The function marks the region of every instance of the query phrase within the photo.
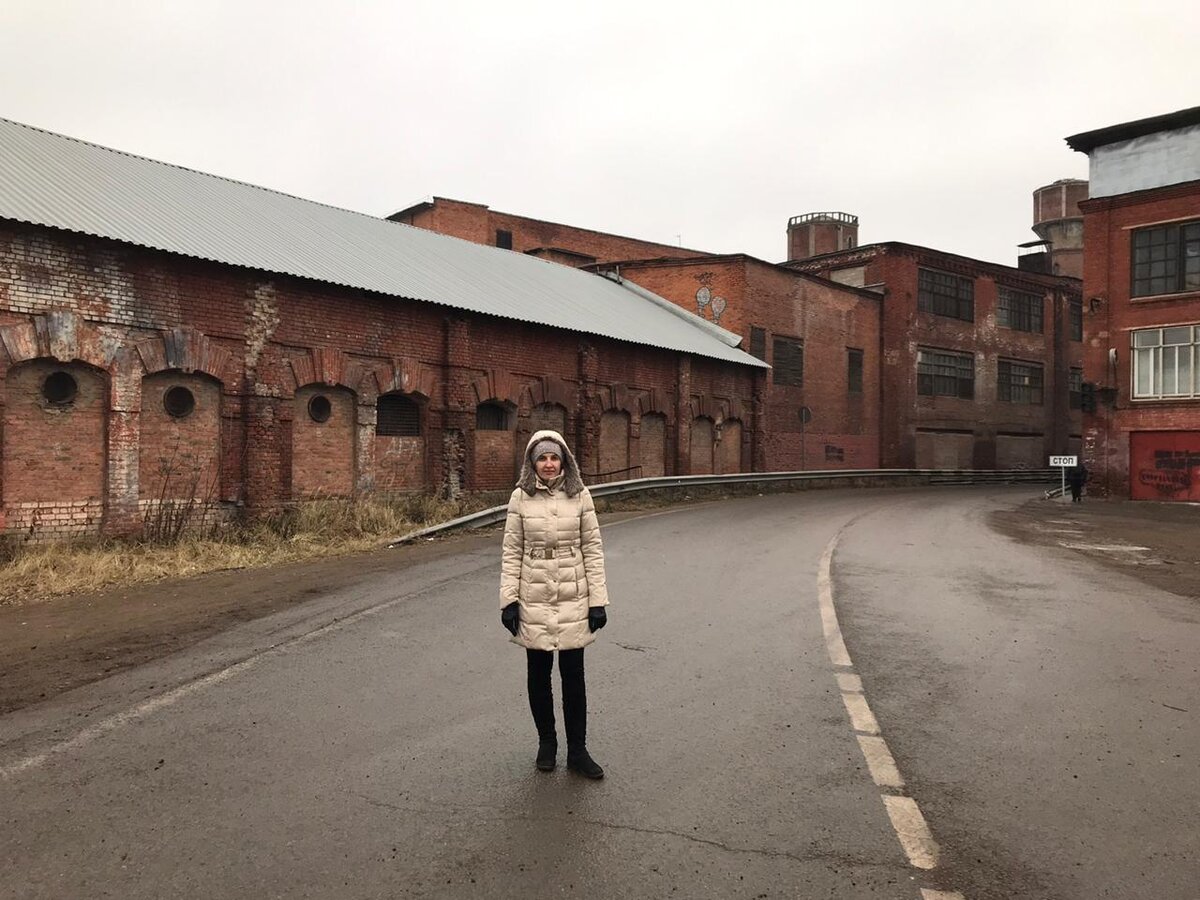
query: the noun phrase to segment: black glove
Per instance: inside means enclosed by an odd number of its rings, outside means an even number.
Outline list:
[[[607,622],[607,616],[604,607],[590,607],[588,614],[588,623],[590,632],[594,632],[604,627]]]
[[[515,637],[518,631],[519,615],[519,603],[515,601],[502,608],[501,621],[503,626]]]

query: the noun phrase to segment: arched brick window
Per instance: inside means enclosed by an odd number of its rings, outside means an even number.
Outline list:
[[[658,413],[649,413],[642,416],[640,425],[639,458],[636,462],[641,468],[642,477],[659,477],[665,475],[666,445],[666,417]]]
[[[139,468],[140,500],[149,501],[193,498],[210,503],[219,499],[220,436],[221,422],[220,410],[221,392],[220,383],[206,375],[168,370],[145,376],[142,382],[142,403],[140,417]]]
[[[743,427],[742,422],[737,419],[727,419],[722,422],[720,448],[721,474],[732,474],[742,471],[742,449]]]
[[[511,418],[506,407],[500,403],[490,402],[479,403],[476,409],[476,431],[507,431],[510,427],[509,422]]]
[[[421,408],[410,396],[400,393],[389,393],[378,397],[375,448],[376,485],[380,491],[387,493],[423,490],[427,484],[425,439],[423,435]]]
[[[308,385],[298,389],[295,393],[292,435],[292,496],[299,498],[325,496],[348,496],[353,493],[355,469],[355,409],[354,394],[346,388],[321,385]]]
[[[43,531],[82,532],[98,528],[105,490],[106,432],[108,381],[104,372],[80,363],[63,363],[50,359],[36,359],[14,365],[0,384],[5,398],[0,405],[0,462],[3,466],[3,499],[9,527],[26,527],[26,516],[64,517],[63,527],[43,525]]]
[[[691,425],[690,446],[691,475],[707,474],[714,474],[714,425],[713,420],[704,416],[694,418]]]
[[[629,457],[630,415],[622,410],[611,409],[602,413],[600,425],[599,474],[606,475],[628,469],[630,464]]]
[[[416,437],[421,435],[421,424],[420,407],[409,396],[399,393],[390,393],[379,396],[377,403],[377,411],[376,434],[383,436],[406,437]]]
[[[565,436],[567,410],[561,405],[550,403],[544,403],[536,406],[531,410],[529,425],[532,431],[545,430],[545,429],[554,430]]]

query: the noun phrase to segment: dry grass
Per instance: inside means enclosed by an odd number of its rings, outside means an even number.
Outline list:
[[[253,526],[234,526],[205,535],[185,534],[173,543],[112,540],[64,543],[8,543],[0,548],[0,604],[14,605],[51,599],[56,596],[231,569],[256,568],[378,549],[384,541],[421,527],[501,503],[492,495],[479,495],[451,502],[421,494],[390,499],[370,498],[354,500],[336,499],[310,501]]]

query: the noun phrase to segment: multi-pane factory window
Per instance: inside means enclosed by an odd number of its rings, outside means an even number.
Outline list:
[[[415,402],[403,394],[392,393],[379,396],[377,403],[377,415],[376,434],[383,436],[420,436],[420,417],[419,408]]]
[[[1200,397],[1200,327],[1191,325],[1133,331],[1131,336],[1133,364],[1133,399],[1154,399]]]
[[[943,316],[969,321],[974,321],[974,282],[970,278],[928,269],[918,269],[918,306],[920,310]]]
[[[1200,290],[1200,220],[1140,229],[1133,232],[1132,247],[1132,280],[1131,295],[1135,297]]]
[[[1083,315],[1082,300],[1071,300],[1069,304],[1069,336],[1071,340],[1079,342],[1083,340]]]
[[[1072,367],[1069,371],[1069,380],[1068,384],[1069,392],[1069,409],[1082,409],[1082,369]]]
[[[1037,405],[1043,403],[1043,368],[1040,364],[1020,362],[1011,360],[1000,360],[998,364],[997,395],[999,400],[1008,402]]]
[[[852,394],[861,394],[863,390],[863,353],[861,349],[847,348],[847,378],[848,392]]]
[[[1001,287],[998,292],[997,315],[997,325],[1015,330],[1037,333],[1043,333],[1043,313],[1044,301],[1042,296]]]
[[[803,386],[803,367],[804,359],[803,342],[794,339],[782,338],[775,338],[773,344],[773,357],[771,363],[773,367],[773,383],[782,385]]]
[[[495,246],[501,249],[506,249],[511,250],[513,246],[513,239],[512,232],[508,230],[497,229],[495,232]]]
[[[974,394],[974,357],[970,354],[922,348],[917,353],[917,386],[919,395],[932,396],[945,396],[972,399]]]

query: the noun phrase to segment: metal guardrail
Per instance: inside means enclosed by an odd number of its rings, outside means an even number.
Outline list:
[[[1035,484],[1056,483],[1060,477],[1059,469],[1003,470],[912,470],[887,469],[872,470],[855,469],[789,472],[743,473],[724,475],[671,476],[638,479],[588,486],[593,497],[616,496],[646,491],[697,486],[725,485],[768,484],[783,482],[858,482],[857,486],[871,486],[862,482],[911,479],[917,484],[940,485],[1001,484]],[[389,548],[451,530],[484,527],[504,521],[508,505],[501,505],[418,530],[388,542]]]

